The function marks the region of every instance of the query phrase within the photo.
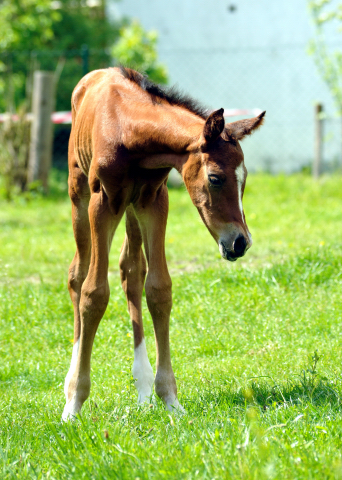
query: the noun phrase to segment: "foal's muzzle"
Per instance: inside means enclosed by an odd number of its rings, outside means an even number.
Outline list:
[[[248,248],[248,246],[247,242],[245,238],[241,233],[235,240],[230,248],[226,245],[224,241],[220,241],[219,244],[219,249],[221,254],[224,259],[231,261],[236,261],[238,257],[239,258],[243,256]]]

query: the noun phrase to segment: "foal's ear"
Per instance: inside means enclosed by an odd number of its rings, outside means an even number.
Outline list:
[[[258,116],[254,118],[250,119],[246,119],[237,121],[226,125],[223,137],[228,140],[232,137],[236,140],[242,140],[246,136],[251,134],[251,133],[262,125],[264,120],[264,116],[266,112],[264,111]]]
[[[223,131],[225,125],[224,116],[223,118],[224,109],[222,108],[216,111],[215,111],[209,115],[204,126],[203,135],[206,142],[209,143],[215,141],[220,135]]]

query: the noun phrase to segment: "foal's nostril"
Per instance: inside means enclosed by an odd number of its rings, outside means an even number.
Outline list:
[[[243,235],[239,235],[237,239],[235,240],[234,245],[234,250],[236,255],[238,256],[242,256],[244,253],[246,249],[247,243],[244,236]]]

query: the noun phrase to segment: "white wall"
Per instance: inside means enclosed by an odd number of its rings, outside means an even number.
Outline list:
[[[308,43],[313,34],[305,0],[148,0],[122,0],[118,3],[111,3],[109,9],[112,14],[137,18],[147,30],[156,29],[159,33],[159,58],[168,68],[171,85],[175,83],[182,89],[212,108],[261,108],[267,111],[266,124],[261,130],[243,143],[247,165],[250,170],[267,169],[274,171],[295,171],[311,162],[313,155],[314,134],[313,113],[315,102],[320,101],[331,116],[335,110],[331,96],[318,74],[312,59],[307,53]],[[334,133],[331,141],[327,142],[325,152],[326,160],[331,161],[340,155],[340,124],[336,121],[327,123],[327,133]],[[341,41],[338,35],[330,35],[331,42]]]

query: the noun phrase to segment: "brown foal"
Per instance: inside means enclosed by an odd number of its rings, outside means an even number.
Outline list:
[[[168,195],[166,183],[171,168],[176,168],[181,174],[192,201],[197,208],[203,221],[218,245],[222,257],[231,261],[243,256],[252,243],[242,207],[242,200],[247,174],[239,141],[262,124],[264,113],[255,118],[235,122],[225,125],[222,108],[210,114],[192,100],[177,93],[173,89],[166,91],[155,85],[138,72],[122,67],[95,71],[85,76],[75,88],[72,98],[72,129],[69,146],[69,192],[72,204],[72,220],[77,249],[69,271],[69,290],[74,308],[74,344],[70,368],[65,381],[66,403],[62,417],[65,421],[79,413],[90,392],[90,361],[94,337],[109,300],[108,265],[111,242],[118,224],[126,211],[126,234],[120,257],[120,268],[122,287],[125,292],[134,335],[134,352],[133,375],[138,392],[138,402],[150,401],[154,384],[156,393],[170,410],[182,408],[177,399],[177,388],[171,364],[169,338],[169,320],[172,302],[171,283],[165,257],[165,234],[168,211]],[[157,355],[155,379],[147,354],[144,338],[141,301],[144,284],[147,303],[154,325]]]

